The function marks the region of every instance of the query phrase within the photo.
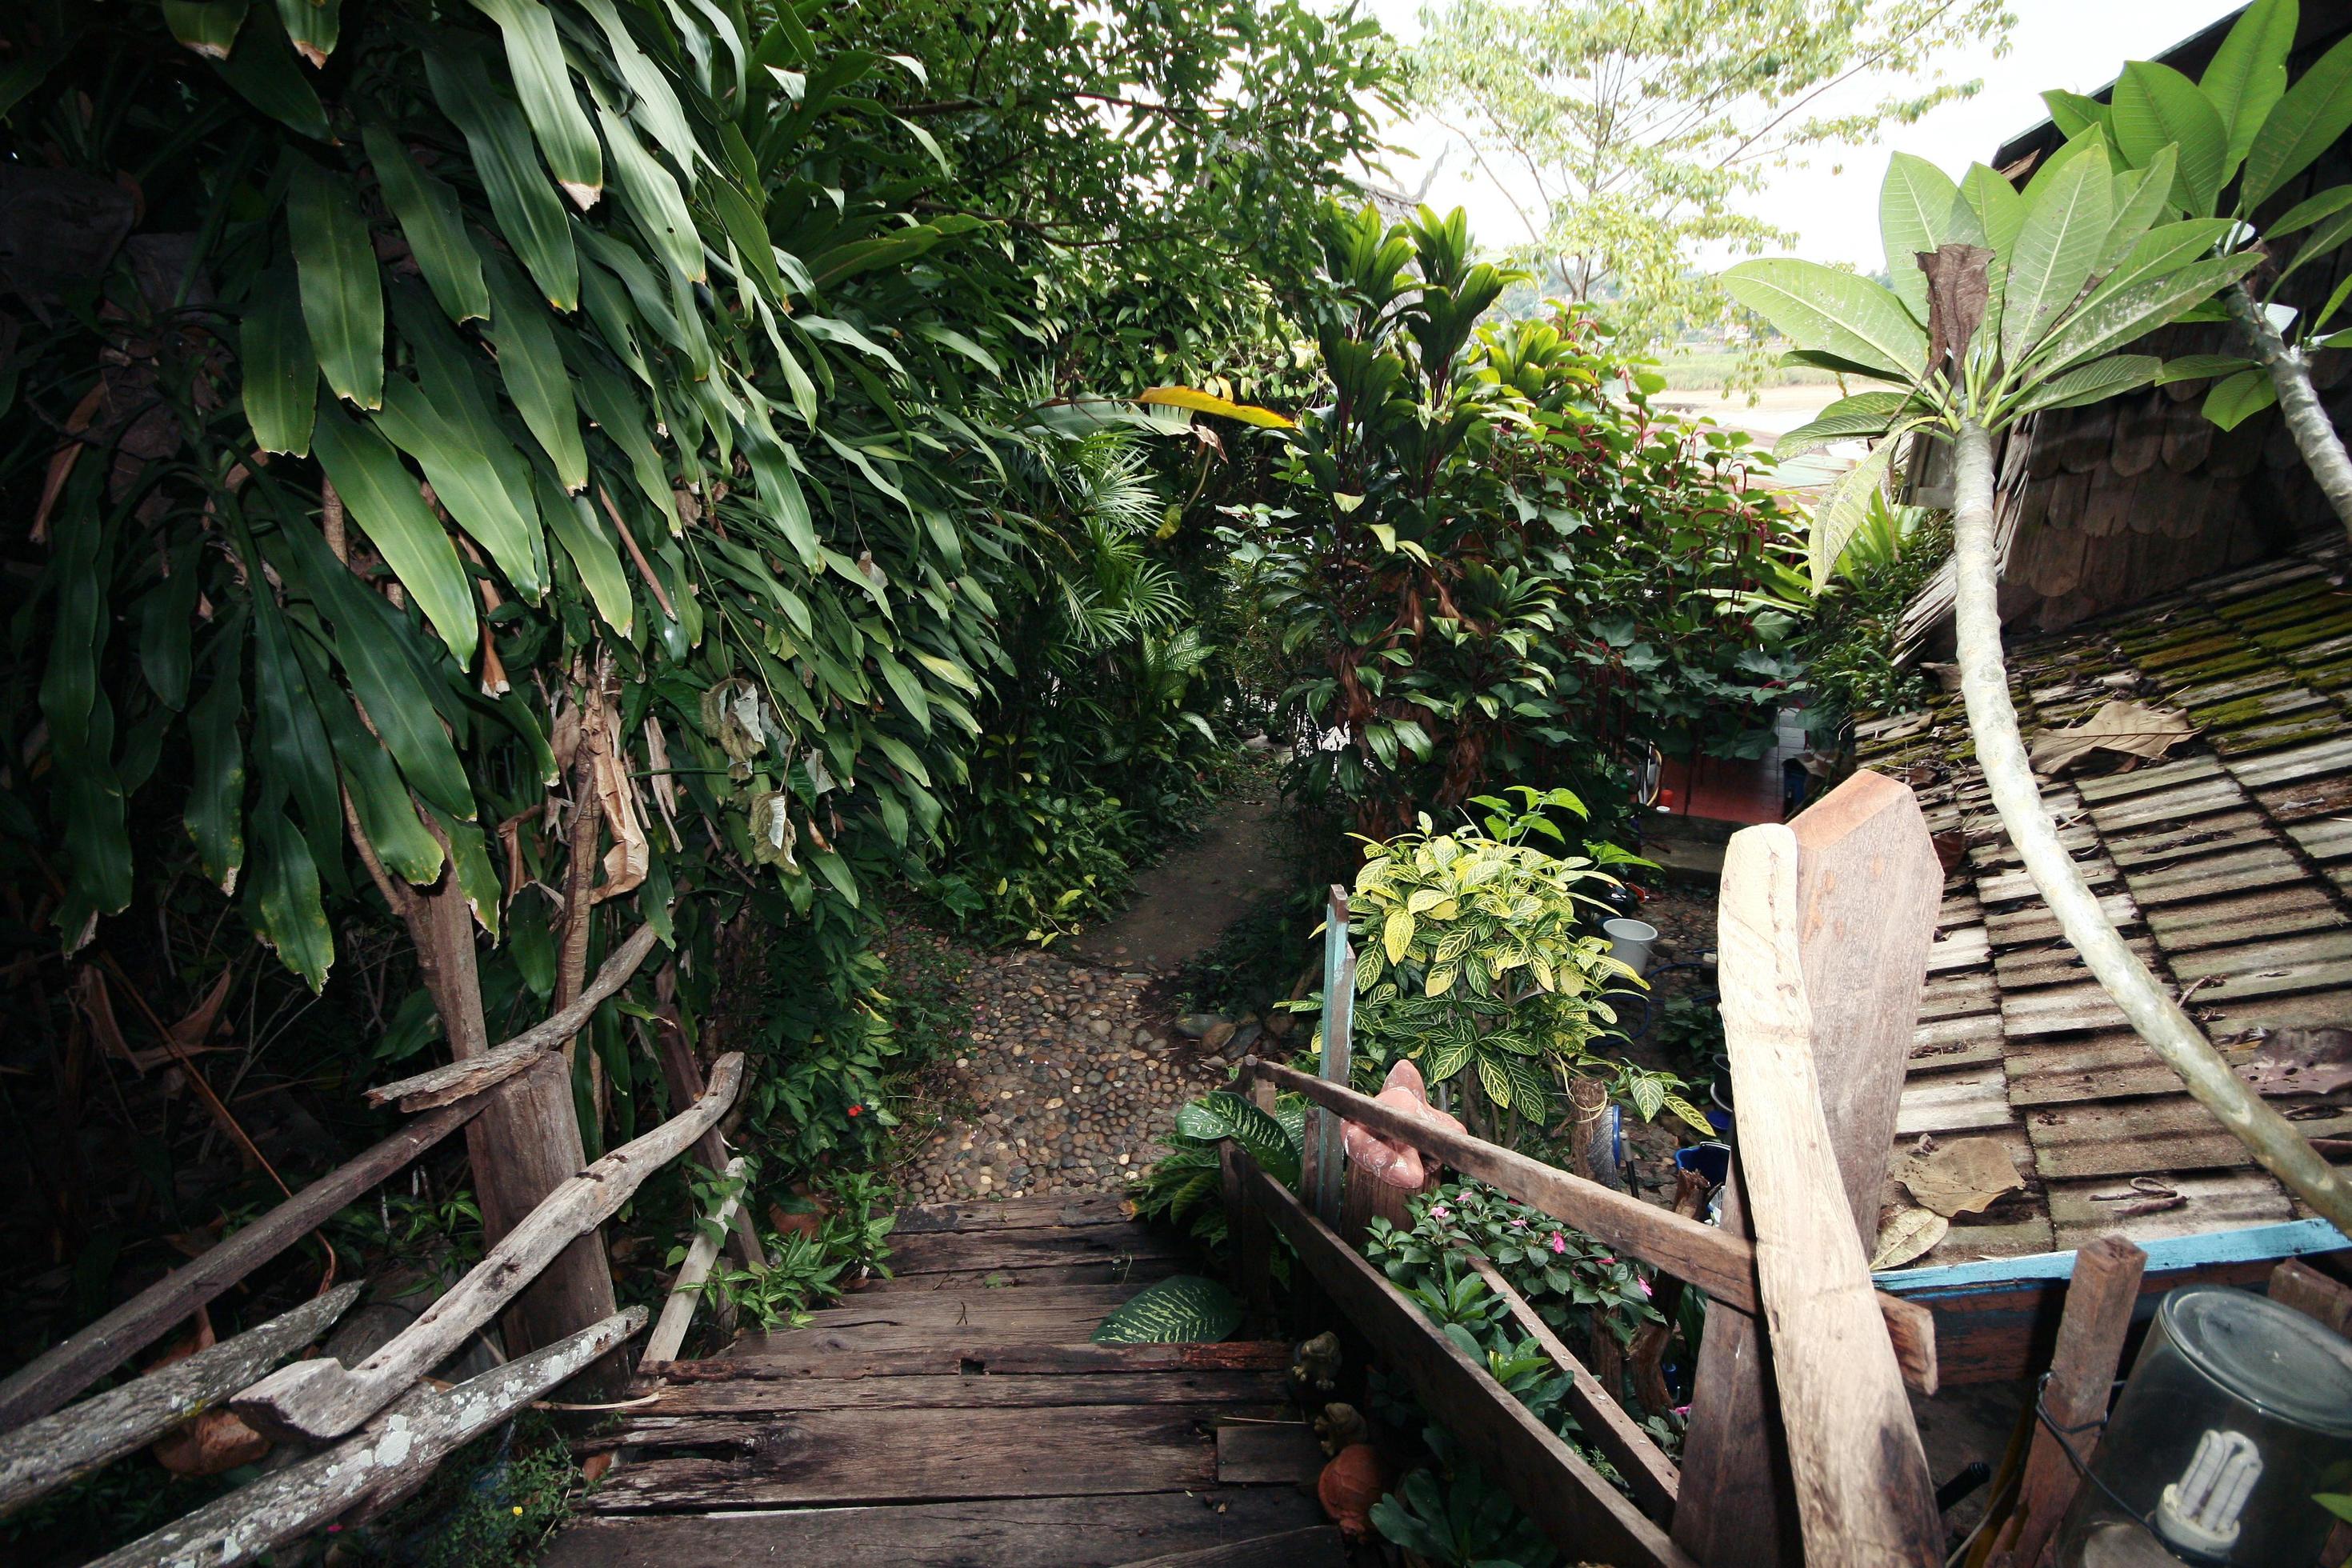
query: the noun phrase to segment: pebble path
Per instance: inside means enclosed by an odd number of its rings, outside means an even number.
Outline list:
[[[1160,1135],[1171,1129],[1178,1106],[1227,1080],[1225,1059],[1175,1034],[1170,1017],[1148,1014],[1144,998],[1154,976],[1079,965],[1045,952],[1024,952],[974,954],[966,984],[973,1011],[968,1037],[924,1076],[921,1100],[946,1113],[940,1125],[921,1138],[898,1176],[908,1201],[932,1202],[1071,1192],[1119,1191],[1158,1156]]]

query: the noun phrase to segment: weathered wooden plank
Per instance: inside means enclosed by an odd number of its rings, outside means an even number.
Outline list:
[[[2023,1107],[2181,1092],[2179,1075],[2163,1063],[2134,1033],[2118,1031],[2052,1044],[2019,1044],[2007,1054],[2008,1098],[2012,1106]]]
[[[2352,1338],[2352,1289],[2300,1261],[2292,1259],[2278,1264],[2268,1282],[2267,1292],[2271,1300],[2306,1315],[2338,1334]]]
[[[2286,831],[2305,854],[2322,862],[2352,858],[2352,820],[2332,816],[2291,826]]]
[[[2062,936],[2056,920],[2045,904],[2036,901],[2015,909],[1986,912],[1982,920],[1992,947],[1997,951],[2021,945],[2046,943]],[[2139,924],[2140,910],[2128,892],[2119,889],[2102,894],[2098,900],[2100,910],[2109,921],[2123,930]]]
[[[607,958],[588,987],[568,1006],[489,1051],[367,1090],[363,1097],[370,1105],[379,1107],[397,1101],[400,1110],[412,1113],[472,1097],[530,1068],[550,1049],[560,1048],[576,1036],[602,1003],[628,982],[657,940],[652,926],[640,926]]]
[[[803,1328],[743,1335],[727,1353],[738,1361],[826,1351],[927,1347],[934,1342],[958,1340],[1056,1343],[1085,1341],[1104,1316],[1135,1294],[1131,1285],[1026,1287],[860,1294],[848,1304],[809,1313]]]
[[[1160,1259],[1190,1256],[1191,1247],[1169,1230],[1129,1223],[1057,1227],[1040,1226],[976,1233],[929,1233],[894,1241],[887,1265],[899,1279],[932,1272],[964,1271],[1014,1271],[1095,1261]]]
[[[2078,984],[2089,977],[2088,970],[2071,943],[2061,941],[2050,944],[2011,950],[1997,956],[1992,963],[2002,992],[2023,991],[2047,987]],[[2156,963],[2157,946],[2149,938],[2130,938],[2126,943],[2144,962]]]
[[[1943,1555],[1933,1488],[1895,1361],[1874,1301],[1853,1211],[1837,1212],[1847,1188],[1823,1107],[1848,1086],[1823,1083],[1817,1074],[1806,963],[1800,945],[1806,908],[1799,899],[1799,838],[1788,826],[1743,828],[1727,845],[1717,926],[1726,1035],[1740,1120],[1738,1167],[1755,1241],[1774,1391],[1786,1443],[1806,1562],[1820,1564],[1940,1564]],[[1859,942],[1870,884],[1859,867],[1844,899]],[[1888,988],[1911,993],[1925,958],[1924,930],[1911,965],[1890,972]],[[1696,1472],[1688,1475],[1678,1514],[1700,1494]],[[1877,1140],[1867,1152],[1848,1150],[1855,1163],[1876,1161]],[[1874,1215],[1876,1172],[1866,1187]],[[1729,1543],[1711,1538],[1710,1559]]]
[[[2034,1144],[2037,1166],[2044,1179],[2147,1174],[2178,1171],[2236,1168],[2252,1163],[2245,1147],[2197,1102],[2181,1093],[2143,1100],[2105,1101],[2036,1109],[2024,1117]]]
[[[1951,1024],[1918,1024],[1917,1001],[1938,909],[1948,907],[1939,862],[1910,791],[1883,775],[1863,772],[1800,816],[1790,828],[1796,847],[1796,941],[1804,995],[1811,1003],[1821,1121],[1828,1130],[1857,1246],[1875,1233],[1885,1146],[1900,1119],[1907,1069],[1918,1060],[1923,1034]],[[1696,1380],[1702,1390],[1685,1445],[1685,1471],[1674,1525],[1676,1542],[1706,1561],[1795,1562],[1801,1550],[1790,1468],[1766,1370],[1769,1356],[1755,1322],[1710,1309]],[[1724,1223],[1739,1235],[1748,1233],[1747,1195],[1737,1182],[1726,1197]],[[1935,1387],[1933,1368],[1923,1368],[1926,1387]]]
[[[2029,900],[2038,901],[2042,895],[2028,872],[2021,868],[1988,873],[1978,878],[1978,896],[1988,910]],[[2112,890],[2116,885],[2121,873],[2104,853],[2074,858],[2087,885],[2095,891]]]
[[[1134,1220],[1130,1203],[1115,1194],[1074,1194],[1042,1197],[986,1200],[963,1203],[906,1205],[898,1210],[892,1236],[894,1247],[913,1236],[952,1231],[966,1233],[1021,1229],[1125,1225]]]
[[[2249,790],[2261,790],[2352,770],[2352,734],[2316,742],[2311,744],[2254,756],[2231,758],[2224,763],[2229,773]]]
[[[2256,792],[2254,798],[2278,821],[2285,825],[2352,811],[2352,769],[2273,786]]]
[[[2188,857],[2252,847],[2276,840],[2262,816],[2249,805],[2191,820],[2174,820],[2131,834],[2108,837],[2105,844],[2112,860],[2126,872]]]
[[[641,1366],[640,1374],[698,1383],[794,1383],[815,1380],[856,1380],[931,1375],[1097,1375],[1180,1369],[1248,1371],[1287,1368],[1293,1352],[1286,1343],[1250,1341],[1214,1344],[1099,1345],[1085,1342],[1039,1341],[939,1331],[915,1343],[867,1348],[805,1345],[784,1337],[755,1358],[703,1360]]]
[[[2128,1027],[2127,1021],[2106,990],[2093,980],[2078,984],[2004,994],[2001,1011],[2004,1030],[2012,1040],[2051,1035]]]
[[[2234,779],[2217,770],[2210,775],[2169,789],[2133,795],[2088,806],[2089,819],[2105,835],[2116,838],[2189,822],[2207,822],[2243,811],[2249,795]]]
[[[730,1160],[721,1175],[730,1187],[708,1226],[698,1228],[643,1352],[645,1359],[656,1362],[672,1361],[682,1346],[704,1285],[717,1259],[721,1243],[740,1208],[743,1184],[748,1180],[749,1163],[741,1155]]]
[[[1937,976],[1923,989],[1918,1001],[1916,1018],[1922,1023],[1982,1016],[1999,1012],[2000,992],[1992,973],[1979,971]]]
[[[1626,1479],[1643,1510],[1663,1528],[1671,1529],[1680,1479],[1675,1466],[1576,1356],[1542,1317],[1487,1259],[1472,1256],[1473,1268],[1507,1305],[1515,1321],[1571,1382],[1566,1401],[1586,1435],[1604,1452]]]
[[[2105,802],[2154,794],[2165,794],[2213,778],[2222,771],[2220,763],[2210,756],[2197,755],[2172,762],[2140,767],[2126,773],[2084,777],[2073,781],[2080,801],[2094,808]]]
[[[0,1431],[48,1413],[125,1361],[345,1205],[478,1114],[488,1102],[477,1099],[421,1116],[386,1140],[323,1176],[236,1233],[0,1382]]]
[[[2084,1465],[2093,1462],[2137,1299],[2147,1255],[2121,1237],[2110,1235],[2093,1239],[2079,1250],[2066,1299],[2053,1363],[2040,1397],[2050,1422],[2035,1428],[2013,1512],[1996,1541],[1995,1551],[2012,1552],[2014,1561],[2035,1563],[2082,1483],[2079,1472],[2051,1426],[2066,1430],[2074,1454]]]
[[[1327,1458],[1311,1425],[1296,1419],[1234,1419],[1230,1412],[1215,1426],[1216,1476],[1221,1485],[1290,1485],[1311,1489],[1318,1478]]]
[[[1378,1348],[1426,1408],[1555,1543],[1580,1554],[1631,1568],[1647,1564],[1691,1565],[1684,1552],[1492,1378],[1483,1362],[1472,1358],[1444,1335],[1387,1279],[1306,1210],[1291,1193],[1252,1164],[1246,1174],[1253,1202],[1259,1204],[1346,1320]]]
[[[1140,1258],[1124,1256],[1087,1262],[1021,1268],[1017,1269],[985,1268],[871,1278],[856,1292],[861,1299],[882,1295],[1014,1288],[1125,1285],[1132,1289],[1187,1269],[1182,1259],[1172,1258]]]
[[[1177,1404],[1225,1408],[1280,1402],[1287,1394],[1287,1380],[1279,1370],[1240,1371],[1172,1366],[1158,1371],[1028,1375],[1016,1373],[934,1373],[896,1377],[773,1379],[678,1383],[662,1390],[657,1403],[632,1412],[621,1434],[683,1417],[752,1415],[803,1410],[921,1407],[1028,1408],[1079,1405]]]
[[[27,1424],[0,1438],[0,1515],[137,1449],[186,1418],[195,1415],[324,1333],[357,1297],[363,1282],[352,1281],[260,1325],[100,1395]]]
[[[1344,1568],[1349,1557],[1339,1531],[1325,1525],[1218,1547],[1151,1558],[1129,1564],[1126,1568]]]
[[[2268,994],[2238,999],[2210,996],[2202,989],[2190,1001],[2190,1008],[2216,1043],[2227,1045],[2249,1039],[2256,1028],[2340,1026],[2347,1020],[2343,996],[2334,990],[2301,994]]]
[[[1941,931],[1930,948],[1927,966],[1927,973],[1933,974],[1974,968],[1985,963],[1990,955],[1990,943],[1982,925],[1971,925]]]
[[[743,1058],[737,1052],[716,1063],[709,1089],[700,1100],[637,1139],[607,1154],[551,1192],[470,1271],[405,1329],[353,1369],[327,1357],[309,1358],[274,1372],[232,1399],[231,1409],[265,1436],[325,1440],[350,1432],[447,1358],[578,1237],[614,1215],[650,1174],[688,1148],[727,1110],[742,1083]]]
[[[1997,1063],[2003,1058],[2006,1043],[1998,1012],[1923,1026],[1916,1031],[1906,1066],[1910,1072],[1927,1072]]]
[[[1120,1568],[1151,1557],[1229,1546],[1320,1526],[1322,1512],[1313,1500],[1284,1488],[1255,1488],[1131,1495],[1112,1503],[1093,1497],[989,1500],[896,1506],[659,1516],[589,1516],[576,1519],[549,1545],[541,1568],[696,1568],[707,1564],[814,1564],[827,1568],[986,1568],[1052,1564],[1055,1568]]]
[[[94,1568],[235,1568],[338,1517],[369,1496],[396,1488],[429,1472],[443,1457],[591,1364],[643,1326],[647,1313],[633,1307],[575,1334],[448,1389],[417,1388],[378,1415],[352,1437],[197,1510],[100,1560]]]
[[[1219,1412],[1203,1407],[1159,1405],[1064,1407],[1049,1422],[1024,1409],[896,1409],[881,1418],[856,1409],[796,1412],[763,1419],[724,1457],[653,1455],[616,1468],[587,1505],[605,1514],[654,1510],[868,1504],[977,1498],[1108,1496],[1202,1488],[1215,1481],[1215,1446],[1205,1426]]]
[[[2137,1188],[2128,1176],[2051,1182],[2046,1194],[2056,1249],[2076,1248],[2100,1233],[2115,1232],[2139,1245],[2169,1237],[2211,1233],[2286,1221],[2294,1218],[2294,1205],[2273,1177],[2255,1167],[2233,1172],[2197,1173],[2153,1173]],[[2168,1192],[2181,1200],[2173,1206]]]
[[[2329,929],[2352,927],[2322,885],[2307,880],[2268,890],[2149,910],[2146,921],[2151,933],[2167,954],[2179,954],[2203,948]]]
[[[1920,1134],[1972,1131],[2011,1125],[2016,1119],[2008,1100],[2006,1078],[1998,1058],[1988,1064],[1946,1071],[1916,1071],[1906,1081],[1894,1132],[1908,1139]]]

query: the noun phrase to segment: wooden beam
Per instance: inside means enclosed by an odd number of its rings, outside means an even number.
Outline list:
[[[1744,1239],[1446,1126],[1426,1121],[1347,1089],[1256,1058],[1245,1058],[1236,1069],[1240,1080],[1296,1092],[1391,1139],[1411,1144],[1443,1163],[1707,1291],[1711,1303],[1753,1314],[1758,1302],[1754,1247]],[[1874,1299],[1906,1384],[1932,1394],[1938,1373],[1931,1313],[1915,1304],[1881,1292]]]
[[[642,926],[608,957],[591,984],[569,1005],[489,1051],[367,1090],[363,1097],[370,1105],[379,1107],[396,1101],[401,1111],[413,1112],[454,1102],[479,1093],[529,1068],[551,1049],[559,1049],[579,1032],[600,1005],[630,980],[657,940],[652,926]]]
[[[1472,1254],[1469,1258],[1476,1271],[1507,1304],[1514,1319],[1571,1382],[1565,1402],[1595,1444],[1605,1452],[1633,1490],[1638,1506],[1662,1528],[1671,1527],[1680,1478],[1674,1465],[1559,1337],[1557,1333],[1489,1260]]]
[[[1244,1154],[1247,1200],[1262,1209],[1297,1251],[1300,1261],[1351,1326],[1369,1339],[1410,1385],[1423,1405],[1509,1494],[1553,1542],[1575,1555],[1632,1568],[1657,1565],[1691,1568],[1692,1561],[1654,1524],[1492,1378],[1483,1363],[1465,1354],[1381,1274]]]
[[[1784,825],[1743,828],[1727,846],[1718,916],[1721,1003],[1738,1115],[1739,1167],[1756,1238],[1755,1254],[1780,1426],[1785,1435],[1805,1563],[1822,1568],[1942,1563],[1941,1531],[1926,1460],[1848,1205],[1812,1053],[1814,1031],[1800,945],[1797,837]]]
[[[744,1058],[736,1053],[717,1063],[710,1089],[695,1105],[589,1166],[551,1193],[530,1215],[491,1247],[479,1263],[407,1328],[353,1369],[324,1357],[308,1359],[275,1372],[231,1400],[231,1409],[266,1436],[319,1441],[340,1436],[360,1426],[459,1348],[572,1244],[615,1213],[653,1172],[677,1157],[725,1112],[741,1086]]]
[[[89,1400],[29,1423],[0,1439],[0,1515],[149,1443],[320,1336],[355,1300],[362,1285],[353,1280],[257,1327]]]
[[[232,1568],[327,1524],[363,1500],[420,1478],[455,1449],[602,1357],[644,1325],[646,1311],[634,1306],[570,1337],[449,1389],[416,1388],[383,1413],[359,1435],[204,1507],[100,1560],[95,1568]]]
[[[682,1345],[703,1287],[716,1261],[723,1237],[741,1204],[742,1187],[748,1177],[748,1163],[741,1155],[728,1162],[723,1173],[731,1189],[720,1202],[709,1224],[698,1226],[655,1327],[643,1350],[643,1359],[657,1363],[674,1360]]]
[[[488,1102],[477,1099],[420,1117],[386,1140],[308,1185],[254,1222],[0,1382],[0,1430],[8,1430],[56,1409],[325,1220],[479,1113]]]
[[[2352,1339],[2352,1289],[2301,1261],[2292,1259],[2280,1263],[2270,1275],[2267,1292],[2271,1300],[2306,1315],[2341,1335]]]
[[[1866,1252],[1874,1237],[1879,1203],[1942,888],[1943,871],[1911,789],[1867,770],[1853,775],[1790,825],[1797,841],[1798,945],[1811,1016],[1815,1071],[1844,1198]],[[1684,1447],[1683,1492],[1675,1521],[1676,1540],[1703,1560],[1765,1568],[1801,1561],[1790,1468],[1780,1425],[1773,1417],[1768,1354],[1752,1317],[1711,1302],[1693,1380],[1695,1397]],[[1932,1396],[1938,1383],[1932,1315],[1913,1306],[1908,1329],[1888,1318],[1906,1384]],[[1722,1229],[1743,1239],[1750,1234],[1741,1184],[1734,1178],[1723,1198]]]
[[[2054,1356],[2041,1398],[2052,1422],[2070,1430],[2074,1449],[2086,1465],[2095,1459],[2101,1434],[2095,1424],[2105,1418],[2139,1292],[2147,1255],[2120,1235],[2103,1234],[2078,1250]],[[2036,1423],[2015,1508],[1995,1541],[1994,1555],[2008,1552],[2018,1563],[2033,1565],[2054,1533],[2081,1485],[2081,1478],[2049,1427]]]

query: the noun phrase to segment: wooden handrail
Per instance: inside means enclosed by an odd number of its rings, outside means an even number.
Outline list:
[[[722,1177],[732,1187],[720,1201],[707,1225],[698,1226],[642,1354],[645,1362],[666,1363],[675,1360],[683,1343],[704,1286],[715,1264],[723,1240],[740,1209],[749,1173],[747,1158],[737,1155],[727,1163]]]
[[[1293,1092],[1388,1138],[1406,1142],[1536,1208],[1696,1286],[1718,1304],[1752,1316],[1759,1307],[1754,1247],[1748,1241],[1439,1123],[1420,1119],[1356,1091],[1252,1056],[1237,1065],[1236,1077]],[[1881,1292],[1875,1297],[1906,1384],[1931,1395],[1937,1384],[1932,1313],[1923,1307]]]

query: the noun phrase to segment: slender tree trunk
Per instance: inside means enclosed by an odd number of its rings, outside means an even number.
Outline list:
[[[2237,284],[2224,294],[2225,304],[2256,360],[2269,374],[2285,423],[2310,472],[2347,531],[2352,531],[2352,458],[2312,384],[2309,360],[2301,350],[2287,343],[2243,284]]]
[[[2253,1153],[2258,1162],[2339,1228],[2352,1233],[2352,1183],[2328,1164],[2294,1128],[2242,1081],[2107,920],[2076,865],[2063,847],[2032,773],[2009,689],[2000,638],[1994,541],[1992,442],[1989,434],[1971,420],[1963,422],[1958,441],[1954,521],[1958,654],[1967,712],[1979,762],[2002,823],[2064,934],[2142,1038],[2183,1079],[2189,1092]]]

